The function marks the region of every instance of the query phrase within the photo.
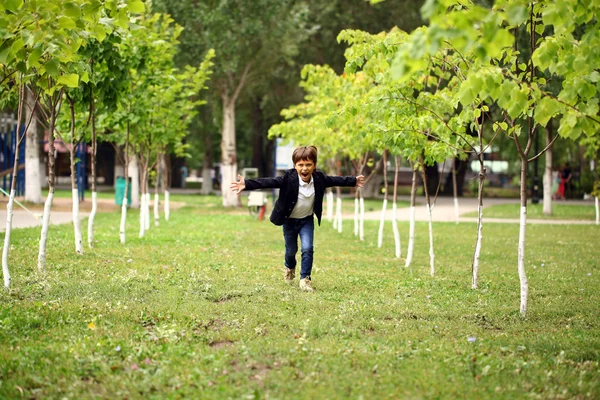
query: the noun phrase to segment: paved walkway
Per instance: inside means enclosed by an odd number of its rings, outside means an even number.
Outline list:
[[[13,216],[12,225],[13,229],[41,226],[42,222],[40,215],[42,211],[41,206],[31,208],[33,215],[15,204],[13,208]],[[453,199],[446,197],[438,197],[432,213],[433,222],[455,222],[455,215]],[[72,223],[72,213],[70,209],[71,200],[55,198],[50,218],[51,224],[57,224]],[[519,219],[489,218],[485,216],[485,208],[497,204],[519,204],[519,199],[484,199],[484,223],[519,223]],[[464,214],[477,211],[477,199],[469,198],[459,198],[459,222],[478,222],[476,217],[463,217]],[[560,220],[532,219],[528,218],[528,224],[595,224],[595,220]],[[415,209],[415,221],[429,221],[424,197],[417,197],[417,205]],[[4,232],[6,227],[6,201],[0,201],[0,232]],[[105,211],[114,211],[119,209],[112,200],[99,199],[99,207]],[[409,209],[406,207],[398,209],[397,216],[398,221],[409,221],[410,217]],[[80,219],[89,217],[90,200],[80,204]],[[380,220],[381,209],[365,213],[365,220]],[[559,204],[572,204],[593,205],[590,201],[571,200]],[[388,208],[385,216],[386,220],[392,220],[391,204],[388,203]],[[354,219],[353,214],[346,214],[343,219]],[[400,196],[399,200],[409,201],[409,196]]]
[[[456,222],[453,198],[445,197],[438,197],[432,211],[432,220],[436,222]],[[499,199],[492,198],[488,199],[484,199],[484,223],[519,223],[519,217],[512,219],[503,218],[489,218],[485,216],[485,208],[493,205],[502,204],[519,204],[520,199]],[[477,217],[465,217],[461,215],[473,212],[477,212],[478,204],[478,200],[474,198],[459,198],[459,222],[477,222]],[[527,224],[595,224],[595,220],[567,220],[545,219],[535,219],[527,218]],[[415,206],[415,221],[428,221],[428,216],[425,198],[424,196],[418,196],[416,200],[417,206]],[[410,213],[408,208],[403,207],[397,210],[397,221],[410,221]],[[381,210],[365,213],[365,220],[379,220],[381,216]],[[571,204],[592,205],[593,203],[589,201],[570,200],[559,204]],[[392,221],[392,215],[391,204],[389,202],[384,219]],[[410,201],[409,196],[399,196],[399,200]],[[354,215],[345,215],[344,219],[352,219]]]

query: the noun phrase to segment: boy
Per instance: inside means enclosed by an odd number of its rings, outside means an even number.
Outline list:
[[[302,249],[301,268],[299,288],[304,291],[313,292],[314,290],[311,284],[311,273],[313,261],[314,213],[320,226],[322,211],[322,205],[325,188],[334,186],[363,187],[364,183],[364,176],[348,177],[328,176],[316,169],[317,161],[317,148],[313,146],[303,146],[295,149],[292,156],[294,168],[286,171],[282,177],[251,179],[246,180],[238,174],[238,182],[231,183],[230,188],[237,193],[243,190],[251,190],[269,188],[279,188],[280,192],[270,217],[272,223],[279,226],[283,226],[283,231],[285,243],[285,269],[284,278],[287,283],[291,283],[295,277],[296,260],[295,256],[298,250],[298,236],[300,237]]]

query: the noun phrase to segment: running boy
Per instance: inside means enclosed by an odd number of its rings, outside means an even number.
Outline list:
[[[238,181],[231,183],[230,188],[237,193],[243,190],[250,190],[270,188],[280,188],[280,193],[270,217],[272,223],[279,226],[283,226],[283,232],[285,243],[285,269],[284,278],[287,283],[291,283],[295,277],[296,255],[298,248],[298,237],[300,237],[302,255],[299,288],[304,291],[312,292],[311,275],[313,260],[314,213],[320,226],[322,212],[322,205],[325,188],[334,186],[363,187],[365,181],[364,176],[350,177],[328,176],[316,169],[317,161],[317,148],[313,146],[303,146],[295,149],[292,156],[294,168],[286,171],[283,176],[273,178],[245,179],[238,174]]]

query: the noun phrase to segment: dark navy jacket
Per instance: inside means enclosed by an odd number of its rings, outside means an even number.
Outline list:
[[[276,225],[283,225],[289,218],[298,199],[299,187],[299,180],[297,171],[293,168],[285,171],[283,176],[271,178],[245,179],[245,190],[251,190],[273,188],[280,188],[279,197],[276,202],[270,217],[271,222]],[[356,177],[352,177],[328,176],[319,170],[315,170],[312,175],[314,181],[315,197],[313,209],[320,226],[322,213],[322,206],[324,194],[327,187],[339,186],[352,187],[356,186]]]

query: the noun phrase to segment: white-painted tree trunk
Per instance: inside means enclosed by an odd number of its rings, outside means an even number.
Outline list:
[[[237,180],[237,158],[235,128],[235,99],[225,94],[222,95],[223,111],[222,140],[221,143],[221,168],[222,180],[221,185],[222,205],[225,207],[237,207],[241,205],[239,195],[230,189],[230,183]]]
[[[409,234],[409,238],[407,252],[407,256],[405,264],[405,267],[409,267],[411,265],[413,254],[414,249],[415,233],[415,206],[410,206]]]
[[[392,206],[392,224],[394,237],[395,249],[395,258],[400,258],[401,256],[401,241],[398,227],[397,222],[397,205],[395,201]]]
[[[416,171],[413,165],[413,170],[411,191],[410,210],[409,233],[409,239],[408,243],[407,256],[405,264],[405,267],[409,267],[411,264],[413,255],[415,236],[414,238],[415,230],[415,216],[416,186]]]
[[[332,191],[330,190],[329,189],[326,195],[326,201],[327,219],[329,222],[333,222],[334,210],[334,195]]]
[[[5,289],[9,289],[11,279],[8,264],[8,257],[10,246],[10,240],[12,227],[13,209],[15,193],[15,189],[11,189],[7,206],[7,214],[5,234],[3,250],[2,255],[2,268],[4,284]]]
[[[33,111],[35,106],[35,96],[30,90],[25,89],[27,102],[26,113],[26,121],[31,121],[27,127],[25,149],[25,201],[37,204],[43,204],[42,187],[42,178],[40,164],[40,139],[38,131],[38,124]]]
[[[146,229],[145,216],[146,207],[145,206],[146,197],[143,193],[140,197],[141,202],[140,207],[140,211],[139,215],[140,219],[139,223],[140,225],[139,238],[140,238],[144,237]]]
[[[72,189],[72,212],[74,232],[75,245],[76,253],[80,254],[84,253],[81,227],[79,211],[79,200],[78,189]]]
[[[363,195],[363,191],[361,189],[360,193],[359,204],[360,211],[359,228],[359,239],[364,242],[364,223],[365,217],[364,219],[365,212],[364,199]]]
[[[481,253],[482,241],[482,232],[483,212],[483,208],[480,204],[478,207],[478,226],[476,243],[472,266],[472,289],[478,289],[478,274],[480,257]]]
[[[359,229],[360,221],[359,223],[360,215],[360,211],[359,200],[357,196],[356,198],[355,196],[354,203],[354,235],[357,236],[359,235]],[[358,196],[358,192],[357,195]]]
[[[338,222],[337,223],[337,231],[341,234],[343,230],[342,215],[342,201],[341,197],[337,197],[336,210],[336,218]]]
[[[126,188],[121,208],[121,218],[120,223],[119,234],[120,242],[124,245],[126,242],[126,229],[127,205],[128,200],[127,197],[127,188]]]
[[[596,220],[596,225],[599,225],[600,223],[600,213],[599,200],[597,196],[595,198],[595,202]]]
[[[170,216],[170,192],[167,190],[165,190],[164,195],[165,199],[164,200],[164,216],[166,221],[168,221]]]
[[[526,207],[522,206],[520,213],[520,223],[518,247],[518,270],[520,282],[520,311],[522,316],[526,317],[528,298],[528,282],[525,269],[525,246],[526,224]]]
[[[159,225],[159,217],[160,219],[159,210],[159,194],[157,193],[155,193],[154,198],[154,210],[153,208],[154,216],[154,222],[156,227],[160,226]]]
[[[150,211],[151,197],[149,192],[146,192],[145,195],[145,216],[144,214],[145,220],[144,218],[145,224],[145,230],[149,230],[151,225],[150,224],[150,219],[151,221],[150,215]]]
[[[128,164],[128,175],[131,179],[131,186],[132,184],[131,193],[131,207],[136,208],[140,207],[140,177],[139,160],[137,155],[133,155],[130,162]]]
[[[88,219],[88,245],[91,249],[92,248],[94,244],[94,230],[95,218],[97,211],[97,192],[93,190],[92,195],[92,207],[90,215]]]
[[[41,237],[39,242],[38,261],[38,271],[41,273],[45,273],[46,267],[46,247],[48,235],[50,218],[51,207],[53,202],[54,192],[53,188],[51,188],[46,199],[44,207],[44,211],[42,219]]]
[[[543,180],[543,214],[548,215],[552,215],[552,175],[553,153],[553,148],[549,147],[545,154],[545,166]],[[548,127],[546,130],[546,144],[548,145],[552,140],[551,133]]]
[[[383,233],[385,222],[385,216],[387,209],[387,199],[384,199],[383,201],[381,214],[380,215],[380,221],[378,233],[378,248],[381,248],[383,243]]]
[[[430,263],[430,275],[433,277],[435,274],[435,263],[434,244],[433,237],[432,214],[432,207],[428,204],[427,203],[428,221],[429,239],[430,245],[429,249]]]

